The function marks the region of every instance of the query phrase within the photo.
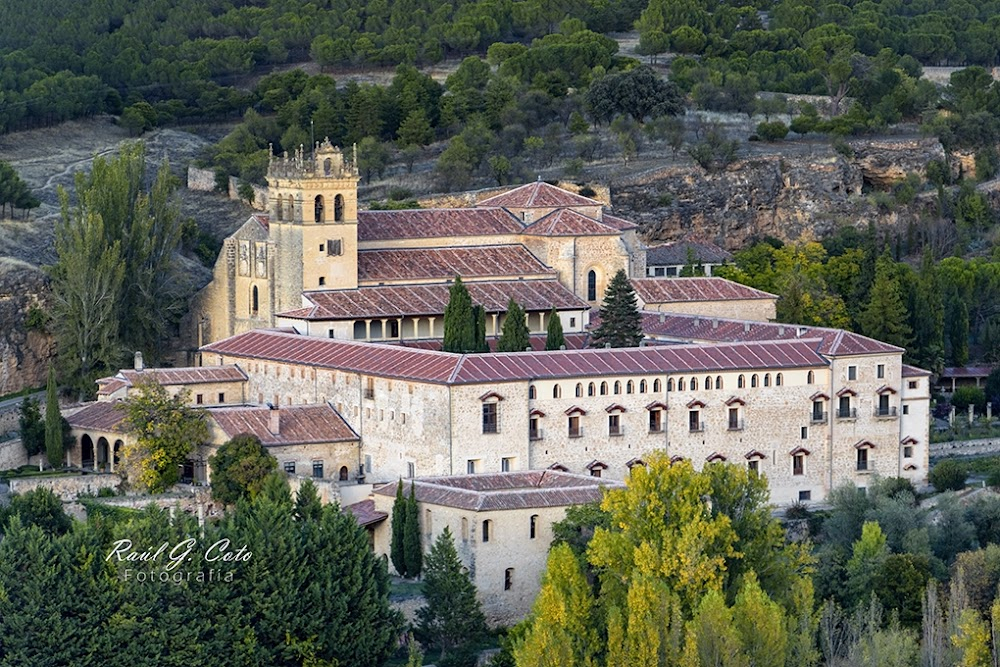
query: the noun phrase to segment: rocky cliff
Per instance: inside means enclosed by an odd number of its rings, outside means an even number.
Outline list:
[[[45,386],[48,366],[54,354],[54,346],[51,338],[37,322],[29,323],[29,316],[36,308],[40,314],[45,308],[49,293],[46,276],[36,266],[8,258],[1,258],[0,263],[0,354],[0,395],[16,392],[24,388]]]

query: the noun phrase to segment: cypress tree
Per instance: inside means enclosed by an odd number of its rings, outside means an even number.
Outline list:
[[[547,327],[545,350],[557,350],[565,345],[565,340],[562,325],[557,311],[554,306],[550,312]]]
[[[475,350],[475,324],[471,297],[460,276],[457,276],[449,291],[449,301],[444,312],[444,331],[443,350],[449,352],[463,353]]]
[[[509,301],[506,317],[501,332],[501,336],[497,344],[497,352],[518,352],[523,351],[530,346],[530,339],[524,310],[512,297]]]
[[[475,331],[475,352],[486,352],[490,350],[486,341],[486,315],[484,307],[478,304],[474,306],[472,311]]]
[[[870,291],[868,300],[859,318],[862,331],[865,335],[887,343],[905,348],[911,340],[911,331],[908,321],[908,315],[903,297],[895,263],[887,248],[876,262],[875,278]]]
[[[396,496],[392,511],[390,559],[397,573],[402,577],[407,577],[404,540],[407,515],[407,502],[403,495],[402,486],[402,479],[397,486]]]
[[[317,489],[312,480],[307,478],[300,485],[296,495],[294,512],[296,520],[302,521],[319,519],[322,512],[322,504],[319,497]]]
[[[56,390],[54,369],[50,364],[47,383],[47,395],[45,425],[45,450],[50,466],[55,467],[62,467],[64,460],[64,438],[61,412],[59,408]]]
[[[637,347],[643,339],[641,315],[638,310],[636,295],[623,269],[619,269],[612,279],[605,294],[604,300],[599,313],[600,323],[593,335],[592,346],[603,347],[608,343],[612,347]]]
[[[424,585],[424,595],[427,605],[417,610],[417,633],[422,643],[441,649],[441,660],[450,651],[475,641],[486,632],[485,619],[473,583],[458,557],[450,529],[446,526],[435,542],[428,556]]]
[[[406,572],[406,576],[410,578],[419,578],[422,568],[423,555],[420,539],[420,531],[418,509],[414,487],[411,482],[409,497],[406,501],[406,516],[404,534],[404,553]]]

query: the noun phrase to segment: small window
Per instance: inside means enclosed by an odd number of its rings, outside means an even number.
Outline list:
[[[467,474],[476,474],[476,460],[467,460]]]
[[[225,403],[225,395],[223,392],[219,392],[221,393],[218,393],[218,403],[223,404],[221,403]]]
[[[629,380],[626,385],[626,393],[629,394],[633,394],[635,389],[633,381]]]
[[[685,391],[685,379],[683,378],[679,378],[677,382],[677,390],[680,391]],[[654,385],[654,394],[656,390],[655,387],[655,383]]]
[[[590,475],[595,478],[600,478],[602,472],[600,468],[594,468],[590,470]]]
[[[593,396],[594,396],[596,391],[596,387],[595,383],[592,382],[588,384],[587,395],[592,397]]]
[[[482,405],[482,423],[483,433],[499,433],[497,403],[486,403]]]
[[[597,300],[597,276],[596,271],[592,270],[588,272],[587,283],[587,300],[592,302]]]
[[[814,372],[810,370],[807,374],[807,384],[812,385],[810,384],[814,384],[815,379]]]
[[[569,417],[568,422],[568,436],[571,438],[575,438],[582,437],[582,428],[580,424],[580,419],[579,415],[574,415]]]
[[[608,432],[610,436],[618,436],[623,434],[620,421],[620,415],[616,414],[612,414],[608,416]]]
[[[857,450],[857,469],[860,473],[868,470],[869,463],[868,460],[868,447],[863,447]]]
[[[904,446],[903,451],[903,457],[906,458],[912,458],[913,456],[913,447],[911,446]]]
[[[461,538],[463,542],[467,542],[469,538],[469,533],[468,520],[466,517],[462,517],[461,522]]]
[[[700,419],[700,410],[689,410],[689,431],[694,432],[698,432],[702,430],[702,425]]]
[[[296,474],[296,461],[284,461],[283,466],[284,472],[290,474]]]
[[[647,389],[647,385],[646,380],[645,381],[644,379],[640,381],[639,388],[639,393],[642,394],[646,393]]]
[[[745,378],[742,374],[738,376],[737,387],[743,389],[741,388],[745,388]]]
[[[848,367],[848,379],[853,381],[857,379],[857,367],[852,365]]]
[[[909,406],[907,405],[903,405],[902,408],[902,414],[904,415],[908,415],[909,413]]]
[[[557,383],[553,388],[553,399],[557,399],[561,398],[561,386]]]
[[[883,364],[878,364],[877,367],[877,378],[882,380],[885,376],[885,365]]]
[[[808,427],[804,426],[803,425],[800,429],[800,438],[804,440],[808,438]]]
[[[775,386],[782,386],[783,382],[783,377],[781,373],[776,374],[775,382]]]
[[[325,244],[320,244],[319,247],[319,252],[325,252]]]
[[[324,461],[312,461],[312,476],[315,478],[320,479],[324,477]]]
[[[759,459],[752,459],[748,461],[748,470],[755,474],[759,473]]]
[[[607,382],[601,382],[600,387],[600,395],[607,395],[608,393],[608,386]]]
[[[196,404],[203,404],[203,395],[201,394],[197,394],[196,397]]]
[[[763,386],[766,387],[770,387],[771,385],[771,378],[770,374],[765,374],[763,380]]]
[[[319,277],[318,281],[318,285],[321,286],[325,286],[326,282],[325,281],[325,277]]]
[[[691,378],[690,383],[690,388],[693,392],[694,391],[698,390],[698,379],[696,378]]]
[[[711,376],[706,376],[705,381],[704,387],[707,391],[708,390],[712,389],[712,380]]]
[[[655,379],[653,383],[653,393],[657,393],[661,392],[661,383],[660,379]]]
[[[759,379],[757,374],[753,374],[751,377],[751,388],[755,388],[758,387],[759,383]]]
[[[537,531],[538,515],[533,515],[530,517],[529,536],[530,539],[535,539],[537,535]]]
[[[505,570],[504,581],[504,590],[511,590],[513,584],[513,580],[514,568],[508,568]]]
[[[798,495],[798,499],[800,502],[809,501],[811,500],[811,490],[807,490],[803,491],[799,491]]]
[[[534,385],[530,385],[528,391],[528,396],[529,400],[534,400],[536,397],[536,390]]]
[[[339,256],[343,254],[342,245],[342,240],[327,240],[327,252],[328,256]]]
[[[339,471],[339,476],[338,474],[339,481],[348,481],[349,477],[349,471],[346,466],[342,466]],[[413,463],[408,464],[409,472],[408,476],[412,478],[413,477],[412,470]]]
[[[407,462],[407,477],[411,479],[415,477],[415,462]]]
[[[792,474],[796,476],[800,476],[804,474],[804,454],[800,454],[793,455],[793,469]]]
[[[621,392],[621,382],[619,381],[615,381],[613,387],[613,393],[618,396]]]
[[[667,384],[667,391],[672,393],[675,389],[674,379],[673,378],[669,378]]]
[[[485,543],[490,541],[491,533],[491,520],[484,520],[482,524],[482,542]]]
[[[572,316],[569,320],[569,325],[570,329],[572,329],[576,327],[576,318]]]
[[[575,393],[576,397],[582,397],[583,395],[583,387],[582,383],[577,383],[575,389]]]
[[[511,472],[513,468],[513,458],[506,457],[501,459],[501,472]]]
[[[731,407],[728,411],[728,430],[742,430],[742,426],[740,418],[740,411],[738,407]]]

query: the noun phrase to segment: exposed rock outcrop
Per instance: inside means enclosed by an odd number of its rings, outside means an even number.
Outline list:
[[[39,326],[29,326],[28,318],[33,306],[45,311],[50,294],[46,277],[40,269],[32,265],[8,258],[1,258],[0,263],[0,321],[3,325],[0,329],[0,395],[11,393],[29,387],[43,386],[46,381],[48,365],[54,354],[53,338]]]

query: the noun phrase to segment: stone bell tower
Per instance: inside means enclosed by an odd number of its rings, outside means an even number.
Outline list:
[[[275,313],[301,308],[301,292],[315,290],[356,288],[358,284],[357,249],[357,185],[359,180],[355,150],[349,157],[327,139],[315,145],[312,156],[307,156],[301,145],[293,156],[271,157],[267,174],[269,190],[269,237],[274,242],[275,266]]]

